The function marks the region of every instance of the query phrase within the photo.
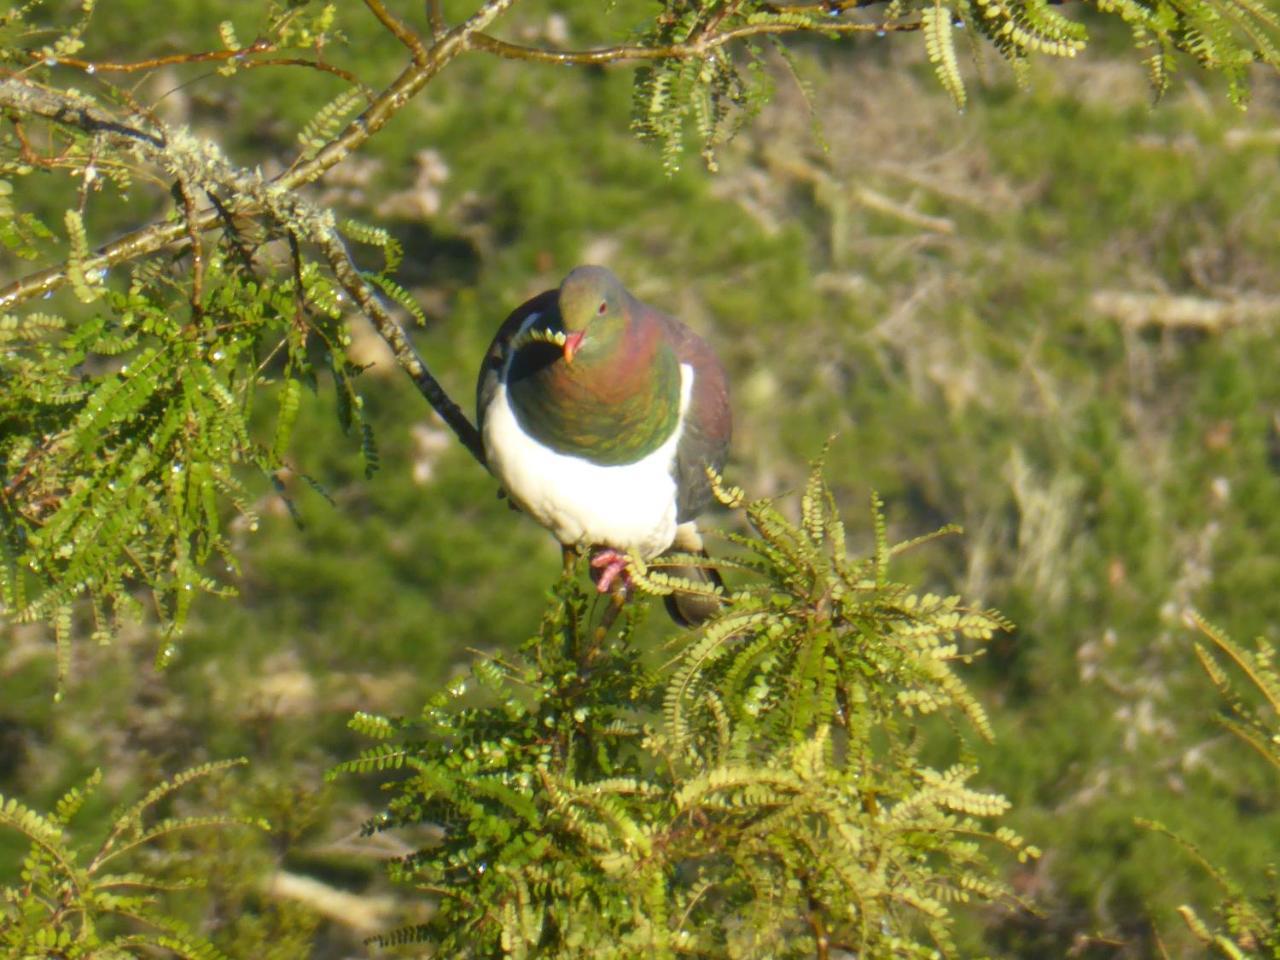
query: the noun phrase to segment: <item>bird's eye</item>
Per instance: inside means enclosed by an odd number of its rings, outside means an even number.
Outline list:
[[[605,315],[607,311],[607,301],[602,301],[599,305],[597,310],[597,314],[601,316]]]

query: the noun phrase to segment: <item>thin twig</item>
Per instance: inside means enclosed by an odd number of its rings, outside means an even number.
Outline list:
[[[21,121],[17,114],[9,117],[14,129],[19,147],[19,155],[23,162],[38,167],[47,168],[51,167],[57,162],[56,158],[47,159],[38,154],[31,145]]]
[[[708,20],[696,27],[690,35],[689,40],[694,41],[704,36],[712,34],[727,18],[736,13],[741,4],[741,0],[737,0],[737,2],[729,3],[716,10]]]
[[[427,0],[426,4],[428,20],[430,27],[433,41],[436,40],[445,33],[446,27],[440,0]]]
[[[57,65],[79,69],[89,73],[123,73],[149,71],[168,65],[224,61],[242,58],[255,53],[273,51],[277,48],[267,40],[258,40],[246,47],[231,49],[174,54],[133,62],[92,61],[71,57],[46,57],[37,53],[31,53],[32,59],[50,66]]]
[[[420,65],[426,61],[429,52],[418,36],[384,6],[381,0],[364,0],[365,4],[383,26],[403,44],[411,52],[414,63]]]
[[[434,377],[400,326],[383,304],[370,284],[364,280],[337,232],[332,232],[316,241],[338,282],[370,321],[392,350],[400,367],[406,371],[432,407],[453,431],[460,441],[482,466],[487,464],[482,438],[476,428]]]
[[[767,8],[770,13],[779,14],[791,14],[810,15],[816,13],[824,13],[828,15],[837,15],[848,10],[862,8],[885,2],[885,0],[817,0],[818,2],[770,4]]]
[[[72,57],[48,57],[32,53],[33,60],[48,65],[58,65],[80,70],[88,74],[129,73],[150,71],[166,66],[238,60],[243,61],[240,66],[246,69],[267,66],[302,66],[333,74],[353,85],[363,86],[355,75],[346,70],[319,60],[310,60],[302,57],[247,59],[258,54],[276,52],[279,48],[268,40],[258,40],[246,47],[166,55],[133,62],[117,62],[90,60]]]
[[[487,34],[477,34],[472,41],[472,47],[510,59],[568,65],[585,65],[669,59],[687,59],[701,57],[733,41],[754,36],[814,32],[846,35],[855,34],[919,31],[922,25],[920,21],[873,23],[823,23],[810,27],[787,23],[772,22],[748,24],[686,42],[659,46],[625,45],[586,50],[564,51],[529,46],[498,39]]]
[[[188,227],[188,233],[192,259],[192,287],[190,300],[194,320],[199,320],[203,313],[203,285],[205,269],[203,250],[202,234],[197,225],[197,209],[194,192],[186,178],[179,178],[176,185],[184,207],[184,221]]]
[[[311,68],[337,76],[353,86],[359,87],[371,102],[373,98],[372,91],[351,72],[320,60],[311,60],[304,58],[260,58],[246,61],[240,65],[243,70],[264,67],[295,66]]]
[[[810,907],[807,917],[814,935],[815,945],[815,960],[829,960],[830,954],[830,941],[822,923],[821,914],[811,894],[810,896]]]

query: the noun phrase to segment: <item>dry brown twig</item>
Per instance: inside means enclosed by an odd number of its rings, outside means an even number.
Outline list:
[[[131,62],[120,62],[89,60],[73,57],[40,57],[36,62],[51,66],[61,66],[79,70],[88,74],[131,73],[148,72],[162,67],[217,62],[240,61],[239,66],[245,69],[267,66],[299,66],[311,68],[335,75],[354,86],[362,86],[357,77],[348,71],[323,61],[303,58],[260,58],[257,54],[275,52],[278,47],[266,41],[260,40],[243,48],[173,54]]]

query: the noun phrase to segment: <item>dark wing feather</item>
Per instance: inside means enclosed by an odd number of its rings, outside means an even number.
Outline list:
[[[698,517],[715,499],[705,472],[708,465],[718,472],[722,470],[726,459],[732,430],[732,420],[726,376],[720,361],[710,347],[691,330],[678,320],[653,311],[660,318],[679,361],[691,365],[695,372],[695,380],[678,447],[675,468],[677,487],[678,523]]]
[[[555,312],[558,317],[558,290],[554,289],[542,292],[515,309],[501,325],[484,357],[477,381],[477,420],[479,428],[483,432],[486,411],[500,383],[511,341],[527,318],[534,313]]]

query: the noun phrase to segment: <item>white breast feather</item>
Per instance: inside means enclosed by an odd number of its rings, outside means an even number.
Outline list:
[[[690,364],[681,364],[680,416],[675,431],[659,448],[635,463],[602,467],[578,456],[557,453],[523,431],[510,405],[505,383],[500,383],[485,412],[483,438],[489,465],[516,504],[553,532],[560,542],[567,545],[605,545],[623,550],[635,550],[647,559],[658,555],[670,546],[675,536],[677,511],[676,483],[672,470],[695,375]],[[537,318],[534,314],[522,326],[522,331]]]

